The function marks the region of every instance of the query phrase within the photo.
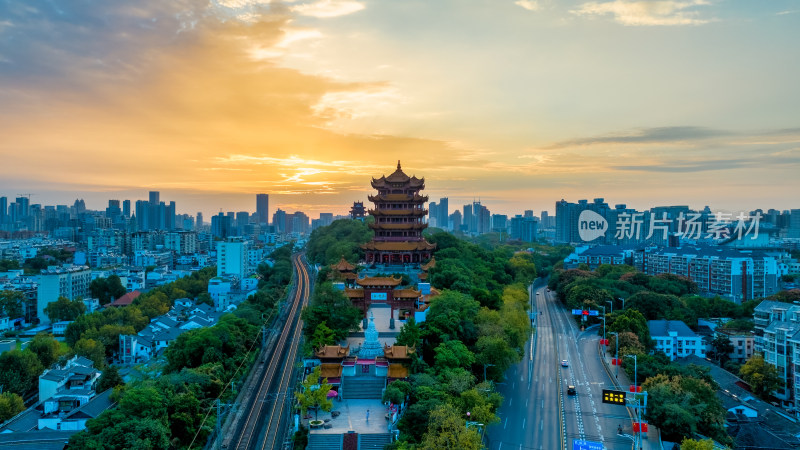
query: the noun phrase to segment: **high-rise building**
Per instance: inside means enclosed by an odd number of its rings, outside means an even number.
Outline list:
[[[319,218],[320,222],[320,226],[328,226],[332,224],[333,220],[333,213],[320,213],[320,217]]]
[[[440,198],[437,215],[437,227],[444,229],[449,229],[449,200],[446,196],[442,198]]]
[[[507,229],[508,219],[507,215],[497,214],[491,216],[492,223],[491,230],[494,232],[505,232]]]
[[[160,192],[156,191],[150,191],[149,194],[149,203],[152,205],[158,205],[160,202]]]
[[[150,219],[150,207],[149,202],[142,200],[137,200],[135,205],[136,227],[137,231],[144,231],[149,229]]]
[[[228,238],[227,240],[218,242],[217,247],[217,276],[228,275],[236,276],[241,279],[248,276],[252,273],[248,263],[248,244],[246,240],[239,238]]]
[[[125,218],[129,218],[131,213],[131,201],[129,200],[124,200],[122,203],[122,214]]]
[[[231,235],[232,231],[232,221],[231,217],[224,214],[221,211],[218,215],[212,216],[211,221],[211,227],[212,235],[216,237],[222,238],[226,238]]]
[[[278,208],[273,215],[272,222],[275,228],[275,232],[280,234],[287,232],[286,212]]]
[[[257,223],[261,225],[269,225],[269,194],[257,194],[257,203],[256,214],[258,219]]]
[[[197,212],[196,217],[196,227],[197,229],[201,229],[203,226],[204,225],[203,216],[202,212]]]
[[[241,211],[236,213],[235,226],[237,230],[238,235],[245,235],[244,231],[250,220],[250,216],[249,212],[245,211]]]
[[[8,198],[3,196],[4,197],[0,197],[0,224],[8,221]]]
[[[455,210],[449,217],[449,225],[451,230],[456,231],[461,231],[462,225],[462,215],[459,210]]]
[[[435,202],[431,202],[429,205],[429,212],[428,221],[431,227],[439,227],[438,220],[438,204]]]
[[[800,209],[792,209],[790,213],[789,219],[788,236],[790,238],[800,238]]]
[[[473,221],[473,210],[471,204],[463,205],[463,210],[462,223],[461,227],[463,232],[470,232],[470,225]]]

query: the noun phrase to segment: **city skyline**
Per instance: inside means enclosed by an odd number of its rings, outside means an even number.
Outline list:
[[[364,200],[369,190],[363,179],[389,173],[399,158],[409,174],[426,175],[429,198],[449,197],[454,208],[478,197],[495,212],[510,214],[527,209],[553,211],[554,201],[601,197],[637,208],[675,204],[731,210],[794,209],[800,169],[800,88],[793,79],[800,62],[787,56],[799,52],[800,14],[792,0],[753,4],[717,1],[616,1],[397,2],[334,0],[274,2],[229,0],[213,2],[143,2],[136,6],[112,3],[55,6],[46,2],[10,2],[0,6],[0,133],[0,194],[14,199],[20,192],[36,194],[31,203],[69,203],[82,197],[92,209],[101,209],[107,199],[144,199],[152,189],[177,202],[183,213],[254,210],[254,194],[268,193],[275,208],[344,214],[353,201]]]

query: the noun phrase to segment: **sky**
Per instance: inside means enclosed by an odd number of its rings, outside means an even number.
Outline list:
[[[90,209],[104,209],[108,199],[147,199],[147,191],[157,190],[182,213],[255,210],[255,193],[269,193],[271,210],[345,213],[354,200],[366,201],[370,178],[392,173],[399,159],[408,175],[424,176],[431,201],[448,195],[451,209],[479,198],[493,213],[517,214],[526,209],[553,211],[555,201],[600,198],[638,208],[674,204],[738,211],[757,208],[800,209],[800,0],[598,0],[327,0],[103,1],[0,0],[0,196],[32,195],[31,203],[68,204],[82,197]]]

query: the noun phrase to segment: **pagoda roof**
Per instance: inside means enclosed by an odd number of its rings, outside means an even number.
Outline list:
[[[378,179],[373,178],[372,182],[372,186],[376,188],[384,186],[388,183],[394,184],[399,183],[408,184],[414,187],[420,187],[424,186],[424,178],[419,179],[414,176],[410,177],[408,176],[402,171],[400,161],[398,161],[397,170],[388,176],[383,176]]]
[[[332,264],[332,268],[336,270],[341,272],[352,271],[355,269],[355,266],[346,261],[344,257],[342,256],[339,262],[333,265]]]
[[[416,223],[412,222],[406,223],[383,223],[371,222],[368,226],[373,229],[390,230],[420,230],[428,227],[428,223]]]
[[[382,241],[371,241],[365,244],[362,244],[361,248],[365,250],[392,251],[404,251],[427,250],[432,250],[437,246],[424,240],[419,241],[401,241],[397,242],[391,241],[392,242]]]
[[[339,378],[342,376],[343,368],[341,364],[323,363],[319,366],[321,367],[320,378]]]
[[[401,364],[389,364],[387,375],[388,378],[408,378],[408,368],[407,368]]]
[[[435,267],[436,263],[435,256],[433,256],[428,262],[420,266],[423,271],[427,271],[431,268]]]
[[[385,358],[390,359],[410,359],[411,355],[415,354],[416,350],[415,347],[411,347],[398,345],[391,345],[393,346],[384,345],[384,354]]]
[[[375,216],[423,216],[428,214],[428,211],[424,209],[386,209],[380,208],[378,209],[370,209],[368,214]]]
[[[427,280],[428,275],[426,272],[422,272],[418,274],[418,276],[419,280],[423,281]]]
[[[402,278],[388,277],[365,277],[365,278],[356,279],[356,283],[361,286],[398,286],[402,282]]]
[[[345,288],[344,293],[344,295],[351,299],[354,298],[364,298],[364,290],[362,289],[349,288]]]
[[[380,201],[387,202],[408,202],[423,203],[428,201],[428,196],[424,196],[417,194],[413,195],[409,194],[384,194],[382,195],[369,195],[368,198],[371,202],[376,202]]]
[[[343,358],[347,356],[349,352],[349,345],[344,347],[337,345],[334,346],[330,345],[326,345],[315,351],[315,356],[318,358]]]
[[[421,291],[416,290],[410,288],[406,289],[402,289],[394,290],[392,294],[394,298],[411,298],[416,299],[421,296]]]

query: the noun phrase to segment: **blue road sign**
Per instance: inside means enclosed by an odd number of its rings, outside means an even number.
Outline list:
[[[581,315],[583,314],[583,310],[577,309],[572,309],[572,314],[575,315]]]
[[[599,315],[599,311],[595,310],[589,310],[589,315],[592,316],[597,316]]]
[[[573,450],[603,450],[604,448],[602,442],[597,442],[584,440],[574,439],[573,442]]]

